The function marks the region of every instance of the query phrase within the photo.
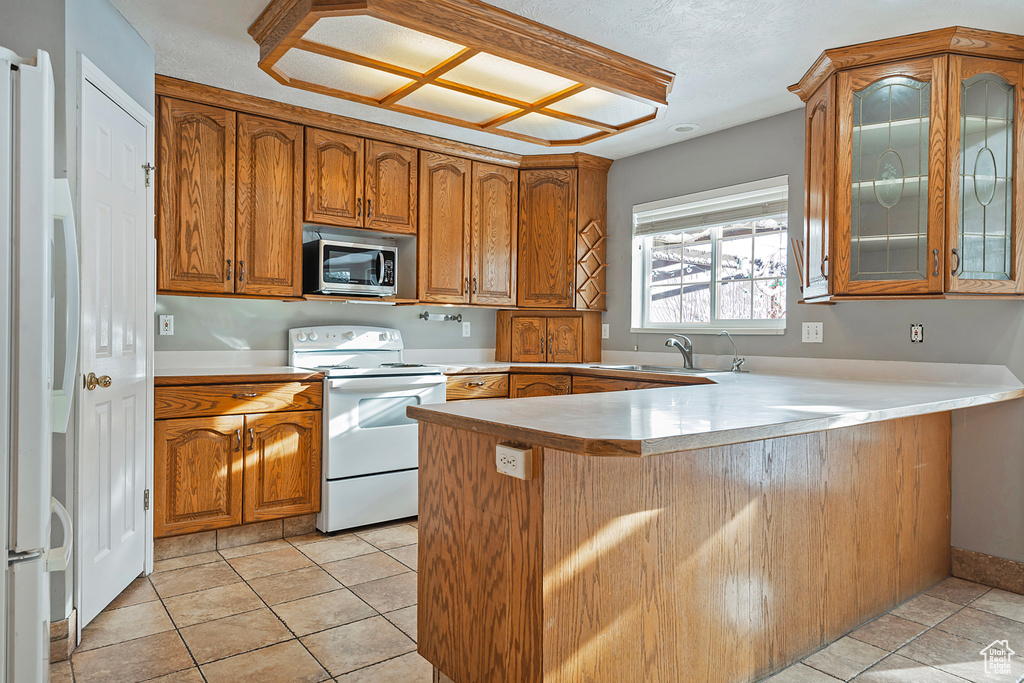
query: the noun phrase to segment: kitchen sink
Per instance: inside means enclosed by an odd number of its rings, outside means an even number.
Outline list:
[[[696,368],[692,369],[687,369],[680,366],[639,365],[603,365],[591,365],[590,368],[595,369],[621,370],[673,374],[699,374],[727,372],[724,370]]]

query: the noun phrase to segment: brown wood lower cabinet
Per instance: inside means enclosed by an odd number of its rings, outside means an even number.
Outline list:
[[[235,385],[212,385],[203,387],[157,386],[155,392],[156,414],[162,418],[155,421],[154,494],[154,537],[158,538],[318,512],[320,507],[322,430],[320,382],[297,382]],[[216,395],[246,396],[253,407],[265,408],[269,396],[278,411],[224,415],[202,415],[211,405],[201,400],[200,405],[176,402],[184,389]],[[281,387],[293,387],[294,401],[282,400]],[[238,405],[224,405],[225,412],[238,413]]]
[[[553,374],[515,374],[510,376],[510,386],[509,397],[514,398],[548,396],[565,395],[572,393],[572,379],[571,375]]]
[[[573,376],[572,393],[577,394],[623,391],[679,386],[671,383],[655,382],[599,377]]]
[[[158,538],[242,524],[242,469],[241,446],[244,416],[224,416],[159,420],[155,424],[154,479],[154,537]]]
[[[302,411],[251,415],[246,416],[246,446],[244,458],[244,483],[243,522],[248,523],[317,512],[320,506],[321,478],[320,446],[321,414],[317,411]]]

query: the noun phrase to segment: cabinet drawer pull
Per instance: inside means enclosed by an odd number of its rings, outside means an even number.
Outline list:
[[[933,249],[934,263],[933,276],[939,276],[939,249]]]
[[[258,395],[256,392],[245,392],[243,393],[238,393],[232,394],[232,398],[237,399],[248,398],[252,398]]]
[[[234,450],[235,452],[239,452],[241,449],[242,437],[240,429],[235,430],[236,442]]]
[[[232,260],[228,259],[226,262],[227,266],[227,271],[226,280],[230,282],[233,278],[233,271]]]
[[[828,277],[828,273],[826,269],[826,265],[828,261],[828,255],[826,254],[823,258],[821,262],[820,269],[822,275],[827,281]]]
[[[952,248],[952,254],[956,259],[955,265],[953,265],[952,269],[951,274],[955,276],[960,268],[961,262],[960,256],[957,248]]]
[[[251,452],[254,448],[254,433],[253,428],[249,428],[248,431],[249,440],[248,449]]]
[[[477,381],[473,382],[469,382],[466,386],[475,387],[480,387],[485,386],[485,382],[481,381]]]

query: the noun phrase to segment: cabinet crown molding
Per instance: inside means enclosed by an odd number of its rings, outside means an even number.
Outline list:
[[[945,53],[1017,60],[1024,60],[1024,36],[958,26],[944,28],[825,50],[799,81],[788,89],[806,102],[832,74],[846,69]]]

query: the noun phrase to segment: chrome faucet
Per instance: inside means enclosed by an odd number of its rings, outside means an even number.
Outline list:
[[[724,330],[719,333],[719,336],[727,336],[733,346],[734,356],[732,362],[732,372],[741,372],[741,367],[745,361],[745,358],[739,356],[733,337],[728,331]]]
[[[692,348],[692,341],[687,337],[680,334],[674,334],[665,342],[665,346],[677,348],[683,356],[684,366],[685,369],[693,369]],[[676,338],[680,338],[685,341],[681,342]]]

